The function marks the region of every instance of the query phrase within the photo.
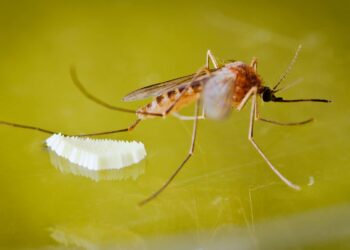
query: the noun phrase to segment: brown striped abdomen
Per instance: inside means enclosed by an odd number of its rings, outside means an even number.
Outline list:
[[[162,95],[155,97],[152,102],[144,106],[137,110],[138,114],[137,114],[140,119],[144,119],[157,117],[153,115],[147,115],[147,113],[156,114],[162,114],[166,115],[166,113],[176,101],[179,97],[179,100],[171,110],[168,114],[175,112],[181,109],[197,100],[200,96],[202,89],[202,84],[198,82],[195,82],[186,88],[184,87],[178,89],[172,90]],[[180,96],[184,90],[186,92],[180,97]]]

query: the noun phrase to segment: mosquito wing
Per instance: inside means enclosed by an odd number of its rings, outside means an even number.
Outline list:
[[[195,80],[192,78],[194,78],[196,74],[193,74],[181,77],[171,80],[151,85],[141,88],[130,93],[123,98],[123,101],[130,102],[128,101],[133,101],[145,99],[151,97],[158,96],[162,94],[175,89],[176,88],[185,87],[192,83],[194,81],[200,81],[206,78],[210,77],[204,72],[197,76]],[[213,69],[215,70],[210,70],[210,72],[214,72],[218,69]]]
[[[207,82],[204,86],[203,94],[202,99],[203,97],[203,105],[205,113],[208,118],[217,119],[221,119],[226,117],[229,113],[231,109],[232,103],[232,97],[235,79],[236,79],[236,75],[232,72],[224,68],[223,70],[207,81]]]

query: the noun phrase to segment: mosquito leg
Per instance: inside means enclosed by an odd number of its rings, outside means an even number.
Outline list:
[[[315,120],[312,118],[302,121],[298,122],[281,122],[267,119],[259,117],[257,120],[273,124],[277,125],[286,126],[294,126],[303,125],[311,122]]]
[[[198,117],[203,117],[204,120],[206,118],[205,111],[204,107],[202,107],[202,112],[200,116]]]
[[[255,141],[253,137],[253,133],[255,116],[255,111],[257,103],[256,102],[256,91],[255,91],[252,97],[252,106],[251,110],[250,119],[249,133],[248,138],[254,147],[262,157],[276,175],[286,184],[290,187],[296,190],[300,190],[300,187],[294,184],[285,177],[275,168],[262,151],[258,146]]]
[[[52,134],[59,133],[54,131],[53,131],[37,127],[29,125],[26,125],[20,124],[4,121],[0,121],[0,125],[4,125],[13,127],[25,129],[34,130],[44,133],[48,134]]]
[[[257,72],[257,59],[254,57],[251,62],[250,66],[253,67],[254,71]]]
[[[139,123],[141,120],[142,119],[137,119],[136,121],[127,128],[123,129],[107,131],[93,133],[85,134],[79,134],[75,135],[69,134],[65,134],[61,133],[62,135],[69,136],[77,136],[81,137],[90,136],[95,136],[99,135],[112,134],[117,133],[130,131],[134,129]],[[48,130],[43,128],[27,125],[20,124],[9,122],[4,121],[0,121],[0,125],[4,125],[19,128],[33,130],[44,133],[49,134],[56,134],[60,133],[60,132]]]
[[[127,132],[131,131],[140,123],[141,119],[138,119],[128,127],[123,129],[107,131],[93,133],[81,134],[74,135],[72,136],[84,137],[91,136],[95,136],[111,134],[119,133],[123,132]]]
[[[190,159],[194,152],[195,143],[197,131],[197,127],[198,119],[195,119],[193,125],[193,130],[192,135],[191,144],[188,155],[186,157],[178,167],[175,171],[169,178],[161,187],[160,189],[155,192],[150,196],[144,200],[139,203],[139,205],[143,205],[147,203],[157,197],[171,182],[177,175],[184,166],[189,159]],[[195,105],[195,117],[198,118],[199,110],[199,101],[198,99]]]
[[[181,120],[194,120],[197,118],[194,116],[188,116],[182,115],[177,112],[173,112],[172,115],[177,118]],[[205,112],[204,113],[204,109],[202,106],[202,110],[201,115],[197,117],[198,120],[202,120],[206,119]]]
[[[192,82],[194,82],[198,76],[199,76],[204,72],[209,75],[210,74],[209,67],[209,61],[210,59],[213,64],[215,69],[219,68],[218,67],[218,64],[214,56],[210,50],[208,50],[207,53],[206,61],[206,65],[202,68],[199,69],[192,79]],[[183,91],[172,104],[168,109],[164,112],[163,117],[169,114],[180,100],[190,87],[190,84],[188,87],[183,90]],[[203,112],[204,114],[204,109]]]
[[[206,66],[209,70],[209,61],[210,59],[215,69],[217,69],[219,67],[216,59],[210,50],[207,50],[206,61]]]
[[[88,92],[79,79],[77,75],[76,71],[77,70],[73,67],[70,68],[70,73],[72,80],[74,84],[83,95],[94,102],[109,109],[118,111],[123,112],[136,114],[140,114],[152,116],[156,116],[160,117],[163,115],[159,113],[154,113],[142,112],[134,110],[118,107],[112,105],[107,103],[96,97],[89,92]]]
[[[79,90],[83,95],[92,101],[100,105],[109,109],[123,112],[136,114],[136,111],[134,110],[128,109],[114,106],[105,102],[100,99],[96,97],[86,90],[86,89],[80,81],[77,75],[76,70],[73,66],[72,68],[71,66],[70,71],[71,78],[74,84]]]
[[[162,116],[164,117],[168,115],[173,110],[176,105],[181,99],[185,94],[191,86],[191,84],[189,84],[181,93],[173,102],[171,106],[164,112]],[[198,77],[199,76],[204,72],[208,74],[210,74],[210,70],[209,72],[208,69],[209,68],[203,67],[199,69],[193,77],[191,81],[192,82],[194,82]]]
[[[177,118],[181,120],[193,120],[197,119],[200,120],[204,120],[205,118],[204,114],[201,115],[196,118],[195,116],[188,116],[182,115],[176,112],[173,112],[172,115]]]
[[[257,88],[255,87],[253,87],[253,89],[252,87],[244,97],[238,106],[237,109],[239,111],[243,108],[249,99],[252,94],[257,92]]]
[[[255,120],[261,121],[277,125],[286,126],[292,126],[303,125],[311,122],[315,119],[311,118],[303,121],[297,122],[281,122],[268,119],[260,117],[260,114],[258,109],[258,105],[255,105]]]
[[[175,100],[172,104],[162,115],[164,117],[168,115],[173,110],[176,105],[181,99],[188,90],[190,86],[187,86],[182,92]]]

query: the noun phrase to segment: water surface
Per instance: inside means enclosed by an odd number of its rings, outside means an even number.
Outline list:
[[[71,249],[78,246],[84,249],[335,249],[344,249],[350,245],[349,179],[350,175],[349,132],[350,126],[348,68],[349,63],[348,2],[320,1],[279,3],[263,1],[236,2],[232,1],[182,1],[174,3],[123,1],[62,1],[58,3],[42,1],[1,1],[0,6],[0,119],[39,126],[68,133],[79,133],[124,128],[134,121],[135,115],[110,111],[87,100],[73,85],[69,76],[69,67],[74,63],[81,79],[88,89],[107,102],[127,108],[136,108],[146,102],[123,103],[120,98],[134,89],[194,72],[204,64],[206,50],[210,48],[219,60],[236,59],[249,63],[253,56],[258,58],[258,70],[267,86],[273,86],[287,66],[299,44],[304,45],[300,56],[285,84],[301,79],[302,83],[284,92],[284,98],[312,97],[333,99],[333,104],[306,103],[302,104],[260,104],[260,112],[263,117],[283,121],[296,121],[314,117],[315,123],[299,127],[280,127],[258,122],[255,133],[256,141],[280,171],[291,180],[302,187],[300,193],[290,189],[277,178],[247,140],[249,116],[249,107],[239,113],[233,112],[227,121],[200,121],[195,155],[169,188],[156,200],[143,207],[138,207],[137,203],[159,188],[186,155],[190,144],[191,122],[172,118],[147,120],[131,133],[108,136],[106,138],[143,141],[148,152],[144,172],[138,179],[95,181],[85,177],[61,172],[51,165],[48,153],[42,145],[47,135],[36,132],[4,127],[0,127],[0,191],[1,198],[0,215],[0,244],[5,249]],[[192,114],[191,106],[183,113]]]

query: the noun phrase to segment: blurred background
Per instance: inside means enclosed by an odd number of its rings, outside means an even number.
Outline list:
[[[287,67],[299,44],[304,45],[296,64],[284,84],[302,80],[300,84],[282,93],[285,98],[325,98],[333,100],[332,104],[314,103],[282,104],[261,103],[260,112],[263,117],[283,121],[297,121],[314,117],[316,122],[300,127],[282,127],[257,122],[255,134],[256,141],[279,170],[288,178],[302,187],[300,192],[293,191],[279,180],[247,140],[249,117],[249,108],[235,112],[225,121],[200,121],[195,155],[167,190],[157,199],[143,207],[138,207],[137,203],[159,188],[188,153],[192,123],[172,118],[146,120],[134,132],[100,137],[106,138],[143,141],[149,154],[137,179],[95,181],[85,177],[61,172],[53,167],[43,143],[47,135],[36,132],[0,126],[0,194],[1,198],[0,213],[0,247],[4,249],[289,249],[350,249],[350,176],[349,133],[350,125],[348,67],[350,63],[349,48],[349,1],[201,1],[173,1],[168,3],[157,1],[13,1],[0,0],[0,120],[29,124],[68,133],[80,133],[125,128],[135,120],[135,115],[111,111],[99,106],[82,96],[72,83],[69,74],[69,67],[74,64],[81,80],[90,91],[105,101],[122,107],[135,109],[148,102],[122,103],[121,98],[134,89],[192,73],[205,64],[206,49],[210,49],[219,60],[236,59],[249,63],[253,56],[258,58],[258,70],[267,86],[273,86]],[[190,107],[183,112],[190,115],[194,108]]]

